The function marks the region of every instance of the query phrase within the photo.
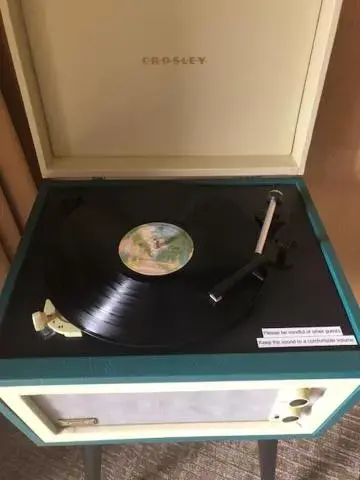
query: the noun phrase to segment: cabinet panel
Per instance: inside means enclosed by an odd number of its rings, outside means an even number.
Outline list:
[[[0,397],[15,414],[45,443],[95,441],[99,442],[152,439],[178,439],[240,437],[258,438],[263,436],[302,435],[313,434],[352,396],[359,385],[358,379],[325,380],[198,382],[135,383],[92,385],[61,385],[9,387],[0,388]]]
[[[230,390],[226,391],[190,392],[160,392],[99,394],[47,395],[30,397],[48,416],[55,424],[58,419],[75,418],[96,418],[99,425],[117,425],[167,423],[253,421],[267,421],[277,395],[277,390],[257,390],[253,391]]]

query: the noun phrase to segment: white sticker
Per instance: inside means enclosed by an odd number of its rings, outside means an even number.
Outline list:
[[[317,337],[307,336],[286,338],[284,337],[277,337],[257,338],[258,348],[268,348],[305,347],[328,346],[355,345],[357,345],[356,339],[354,335],[347,335],[349,336]]]
[[[330,326],[328,327],[305,327],[283,328],[263,328],[262,331],[263,337],[267,338],[270,337],[298,337],[307,336],[324,337],[328,336],[331,337],[340,336],[343,334],[342,330],[340,326]]]

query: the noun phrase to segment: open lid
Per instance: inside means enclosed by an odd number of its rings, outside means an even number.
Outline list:
[[[296,175],[303,172],[342,0],[180,0],[75,0],[0,0],[1,12],[41,170],[43,176],[56,178],[121,177],[229,176],[236,175]]]

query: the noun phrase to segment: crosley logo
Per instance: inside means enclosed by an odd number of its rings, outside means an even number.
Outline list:
[[[204,65],[207,61],[206,57],[196,56],[184,57],[176,56],[172,57],[166,56],[162,57],[156,56],[150,57],[142,57],[142,61],[144,65],[200,65]]]

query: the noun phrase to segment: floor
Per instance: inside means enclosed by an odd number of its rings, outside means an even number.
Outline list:
[[[103,466],[104,480],[256,480],[260,479],[256,442],[202,442],[200,443],[168,444],[140,444],[105,447],[103,455]],[[288,441],[280,443],[278,457],[277,480],[359,480],[360,470],[360,405],[358,405],[320,439],[316,440]],[[37,448],[4,419],[0,419],[1,446],[0,451],[0,480],[81,480],[83,476],[83,468],[80,448],[57,447]]]
[[[311,148],[306,176],[312,194],[346,274],[359,301],[360,297],[360,224],[358,212],[360,201],[360,0],[344,0],[344,6]],[[259,480],[256,443],[208,442],[207,443],[153,444],[105,447],[103,460],[104,480],[156,480],[160,479],[179,480]],[[277,480],[360,480],[360,405],[357,405],[336,425],[319,440],[280,442]],[[81,480],[83,468],[80,448],[37,448],[4,419],[0,419],[0,480]]]

